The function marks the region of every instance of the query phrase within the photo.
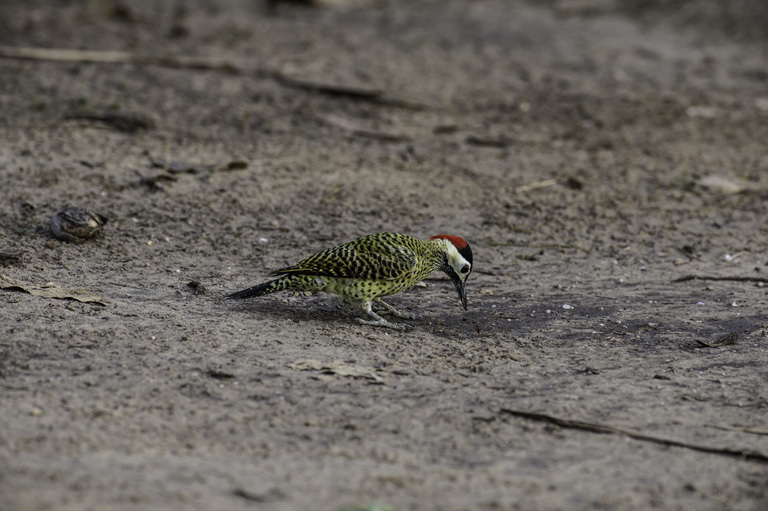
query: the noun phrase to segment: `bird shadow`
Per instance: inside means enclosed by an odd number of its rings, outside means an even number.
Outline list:
[[[245,302],[233,302],[230,311],[234,313],[255,313],[274,318],[298,323],[303,322],[316,321],[326,324],[339,323],[354,324],[354,318],[363,315],[339,302],[334,303],[332,299],[317,297],[302,298],[302,301],[283,300],[277,301],[271,300],[256,300]]]

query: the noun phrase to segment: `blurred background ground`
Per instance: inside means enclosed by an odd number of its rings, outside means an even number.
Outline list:
[[[768,141],[767,9],[762,1],[492,1],[488,0],[262,2],[239,0],[154,2],[5,0],[0,7],[0,301],[0,508],[5,509],[326,509],[330,510],[663,509],[759,510],[768,506],[766,364]],[[468,284],[470,310],[462,311],[449,282],[438,278],[392,299],[394,305],[423,314],[408,334],[364,328],[333,297],[276,295],[238,304],[220,298],[265,279],[270,271],[329,246],[385,229],[426,237],[447,232],[470,240],[477,260]],[[88,207],[109,218],[102,236],[78,245],[55,240],[47,228],[52,215],[68,204]],[[602,425],[631,434],[600,433]]]

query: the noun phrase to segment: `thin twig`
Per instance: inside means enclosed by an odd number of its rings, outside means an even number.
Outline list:
[[[0,45],[0,58],[6,58],[42,61],[148,65],[171,68],[218,71],[235,75],[253,75],[271,78],[283,86],[301,89],[320,94],[343,97],[363,102],[370,102],[415,110],[424,110],[432,107],[428,104],[406,98],[391,96],[378,89],[349,85],[318,82],[287,75],[275,69],[255,68],[248,68],[229,61],[171,56],[152,56],[120,51],[104,51],[55,48],[17,47]]]
[[[722,426],[705,424],[704,426],[707,427],[727,431],[731,431],[740,432],[758,435],[764,435],[768,436],[768,430],[764,429],[750,428],[742,427]]]
[[[488,138],[475,135],[470,135],[466,138],[466,142],[471,145],[479,146],[484,147],[503,148],[507,147],[512,144],[512,140],[508,138],[504,137],[496,138]]]
[[[385,141],[397,142],[411,140],[409,136],[404,134],[374,129],[369,128],[358,125],[352,121],[336,115],[329,114],[318,116],[318,120],[327,124],[347,131],[354,135],[364,137],[377,139]]]
[[[723,277],[718,276],[698,275],[687,275],[673,280],[672,282],[681,282],[693,280],[727,281],[761,282],[768,283],[768,278],[760,277],[727,276]]]
[[[28,391],[30,387],[22,386],[16,386],[4,383],[0,383],[0,387],[3,388],[10,390],[24,391]]]
[[[523,193],[534,190],[551,186],[555,185],[559,182],[555,179],[549,179],[525,185],[520,186],[514,189],[516,193]]]
[[[133,64],[154,65],[163,67],[201,69],[222,71],[237,74],[244,73],[246,70],[226,61],[216,60],[207,60],[171,57],[161,57],[141,55],[130,52],[114,51],[78,50],[74,49],[52,48],[18,47],[0,46],[0,57],[17,59],[62,62],[81,62],[119,64]]]
[[[377,89],[353,86],[334,84],[308,80],[303,79],[286,75],[279,75],[278,80],[281,84],[295,88],[323,93],[329,95],[336,96],[349,97],[353,99],[358,99],[366,101],[377,101],[384,95],[383,91]]]
[[[271,76],[281,85],[333,97],[340,97],[362,102],[367,102],[414,110],[426,110],[433,107],[428,104],[412,99],[393,96],[380,89],[370,87],[337,83],[331,83],[309,79],[306,79],[277,72],[272,72]]]
[[[763,462],[768,463],[768,454],[748,449],[734,449],[713,447],[653,436],[600,424],[567,419],[541,413],[502,408],[500,411],[505,414],[551,423],[565,428],[578,429],[596,433],[622,435],[638,440],[674,447],[679,447],[702,452],[740,458],[746,460]]]
[[[737,431],[740,433],[748,433],[752,435],[768,435],[768,429],[746,428],[742,428],[734,426],[717,426],[714,424],[704,424],[704,427],[717,429],[721,429],[724,431]]]

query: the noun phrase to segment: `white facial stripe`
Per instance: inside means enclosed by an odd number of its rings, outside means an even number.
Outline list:
[[[462,273],[461,268],[465,265],[469,267],[471,272],[471,265],[458,251],[452,243],[448,243],[447,253],[448,257],[448,261],[450,265],[463,280],[470,272]]]

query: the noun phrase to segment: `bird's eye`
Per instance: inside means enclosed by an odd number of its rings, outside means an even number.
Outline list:
[[[460,272],[463,274],[468,274],[470,269],[469,265],[465,265],[460,268]]]

